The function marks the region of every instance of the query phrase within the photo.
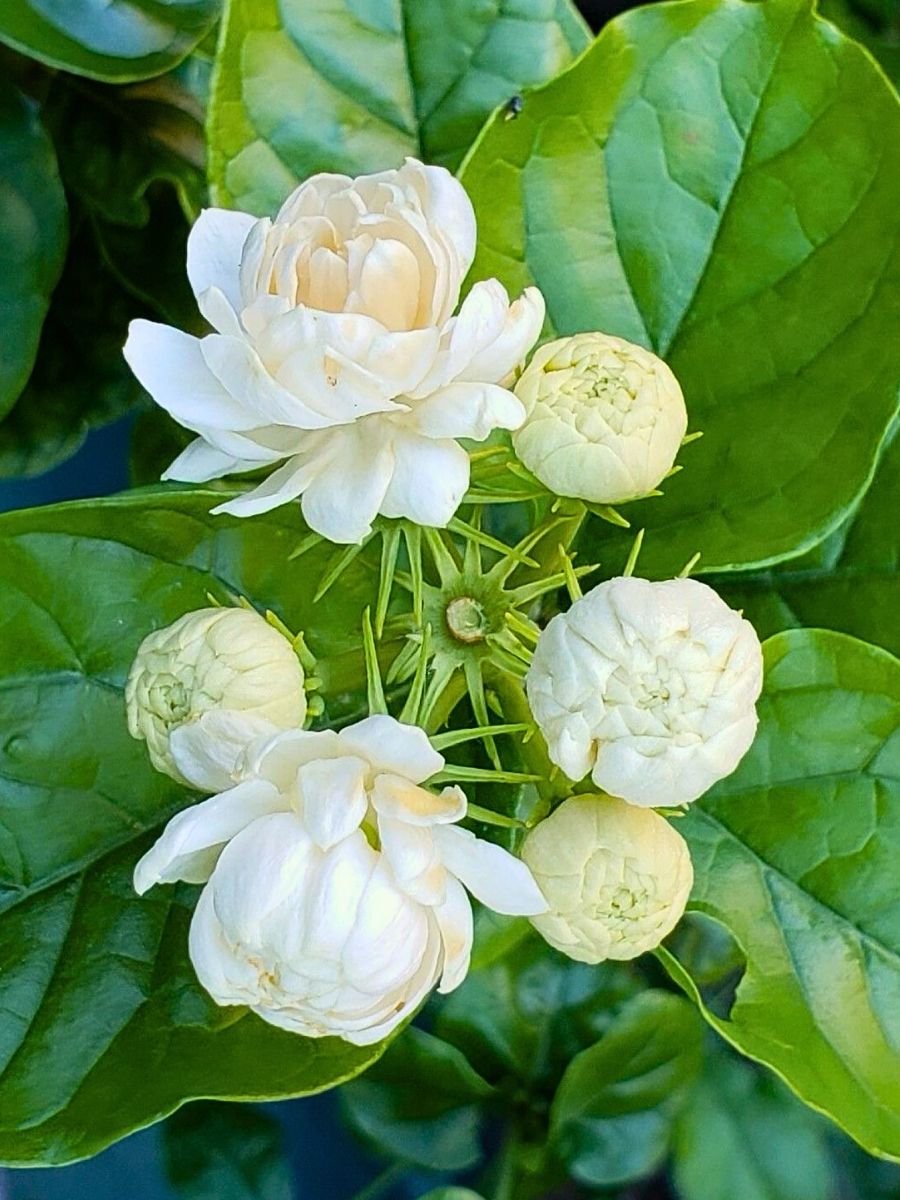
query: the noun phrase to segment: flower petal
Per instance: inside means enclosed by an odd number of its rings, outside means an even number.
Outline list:
[[[457,381],[482,381],[499,382],[505,379],[524,359],[539,337],[545,316],[545,303],[541,292],[535,287],[528,287],[519,298],[510,305],[502,332],[489,344],[482,348],[470,361],[457,377]]]
[[[214,333],[203,339],[201,345],[204,360],[212,373],[238,404],[256,415],[256,425],[281,424],[295,428],[312,430],[326,428],[336,423],[334,419],[324,416],[307,405],[296,395],[280,385],[270,374],[251,345],[243,339]]]
[[[160,837],[136,865],[134,873],[134,888],[140,896],[154,885],[182,880],[192,883],[204,882],[210,877],[223,846],[255,820],[278,811],[284,806],[279,793],[271,784],[261,780],[248,780],[179,813],[169,822]]]
[[[433,439],[464,438],[482,441],[496,428],[515,430],[525,421],[526,411],[520,400],[510,391],[497,385],[488,383],[452,383],[438,390],[416,404],[406,423],[418,433]]]
[[[233,786],[238,759],[257,738],[267,738],[278,732],[278,727],[267,719],[247,712],[218,709],[203,713],[198,720],[173,730],[169,738],[170,753],[181,775],[200,790],[219,792]]]
[[[378,513],[391,479],[394,457],[391,444],[378,424],[364,420],[332,430],[328,439],[328,453],[315,477],[303,491],[302,506],[303,516],[311,529],[333,542],[340,544],[358,544],[371,532],[372,521]]]
[[[212,514],[226,513],[237,517],[247,517],[265,513],[297,498],[316,476],[318,468],[316,459],[309,460],[296,455],[274,471],[258,486],[242,495],[215,507],[211,510]]]
[[[394,457],[393,472],[380,506],[380,512],[387,517],[404,517],[419,525],[444,528],[453,517],[468,487],[470,473],[469,456],[454,440],[433,440],[399,429],[393,441]]]
[[[137,379],[159,405],[184,427],[203,433],[207,428],[240,431],[249,430],[262,423],[257,416],[232,398],[206,364],[199,339],[171,327],[141,319],[131,321],[123,353]]]
[[[345,752],[365,757],[376,770],[400,775],[416,783],[420,783],[440,771],[445,763],[443,756],[432,746],[425,731],[418,726],[403,723],[390,716],[375,714],[342,729],[338,735]]]
[[[442,995],[451,992],[463,982],[469,968],[474,937],[474,926],[471,904],[462,885],[452,877],[447,880],[446,895],[443,903],[434,909],[441,935],[444,950],[443,971],[438,990]]]
[[[208,443],[203,437],[198,437],[183,450],[163,473],[162,478],[195,483],[206,482],[213,479],[221,478],[229,474],[258,469],[259,461],[237,458],[224,453]]]
[[[378,823],[382,852],[390,865],[399,887],[408,895],[420,903],[431,906],[438,905],[444,901],[449,877],[442,864],[429,828],[410,824],[406,821],[381,816]]]
[[[372,804],[379,815],[418,826],[427,826],[457,822],[465,816],[467,805],[465,794],[457,787],[446,787],[439,793],[433,793],[400,776],[389,774],[378,774],[370,793]]]
[[[300,798],[302,802],[301,817],[312,839],[323,849],[328,849],[357,829],[365,817],[368,803],[364,784],[368,764],[362,759],[350,756],[333,759],[319,759],[303,764],[298,770],[298,785]]]
[[[189,233],[187,245],[187,275],[194,294],[199,299],[206,290],[212,287],[220,289],[235,312],[240,312],[242,305],[240,289],[240,265],[244,246],[251,229],[256,223],[256,218],[242,212],[214,208],[203,210]]]
[[[528,867],[520,860],[502,848],[456,826],[439,826],[434,829],[434,837],[447,870],[459,879],[477,899],[497,912],[512,915],[534,915],[547,910],[547,904]]]

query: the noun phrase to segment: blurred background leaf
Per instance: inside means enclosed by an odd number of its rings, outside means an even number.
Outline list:
[[[0,13],[0,41],[55,68],[98,79],[122,82],[158,75],[181,61],[208,31],[218,15],[220,0],[120,0],[114,5],[96,3],[92,0],[4,0]]]
[[[163,1147],[167,1175],[180,1200],[291,1200],[293,1194],[291,1174],[284,1152],[284,1130],[275,1118],[250,1105],[213,1102],[194,1102],[183,1107],[165,1122]]]
[[[53,146],[40,120],[36,106],[0,77],[0,273],[0,419],[9,411],[24,387],[33,366],[48,305],[63,266],[67,239],[66,205]]]

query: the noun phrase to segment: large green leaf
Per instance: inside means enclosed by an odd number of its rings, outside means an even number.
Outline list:
[[[229,0],[210,107],[210,185],[215,202],[257,213],[270,213],[298,181],[322,169],[357,174],[399,165],[406,154],[455,167],[491,110],[509,100],[522,86],[543,83],[565,67],[588,42],[588,33],[570,0],[501,0],[487,5],[478,0],[362,0],[352,5],[336,0],[310,5],[303,0]]]
[[[119,0],[114,4],[85,0],[4,0],[0,10],[0,41],[53,67],[97,79],[121,82],[161,74],[184,58],[208,31],[217,16],[220,0]]]
[[[883,457],[872,485],[851,519],[806,556],[765,571],[710,580],[734,608],[742,608],[762,637],[795,626],[821,626],[849,633],[900,655],[900,526],[896,520],[900,507],[900,438],[895,438]]]
[[[8,412],[26,383],[32,368],[49,299],[63,266],[67,236],[66,205],[53,148],[31,104],[10,85],[0,79],[0,307],[0,418]]]
[[[896,336],[900,237],[900,104],[868,54],[813,14],[808,0],[693,0],[633,10],[607,25],[591,50],[558,80],[528,96],[516,121],[494,116],[461,172],[479,215],[480,246],[472,277],[498,275],[514,292],[533,280],[545,292],[551,329],[561,333],[600,328],[653,348],[668,360],[683,384],[692,426],[706,435],[683,452],[684,470],[664,484],[665,496],[627,506],[627,517],[650,532],[640,561],[644,573],[671,574],[699,549],[705,570],[772,562],[800,553],[822,538],[841,520],[868,482],[880,441],[897,407],[900,341]],[[611,567],[619,566],[631,538],[596,522],[590,548]]]
[[[720,1052],[708,1054],[701,1078],[677,1127],[674,1150],[674,1178],[680,1200],[806,1200],[833,1200],[829,1159],[822,1121],[794,1099],[777,1081],[730,1054]]]
[[[167,1178],[180,1200],[292,1200],[293,1193],[290,1167],[284,1152],[284,1130],[273,1116],[249,1105],[200,1102],[187,1105],[167,1120],[163,1128],[163,1142]]]
[[[709,1022],[740,1051],[772,1067],[809,1105],[826,1113],[872,1153],[900,1157],[900,1110],[896,1104],[900,1068],[900,916],[896,870],[900,844],[900,660],[874,646],[828,631],[787,631],[765,643],[766,680],[756,741],[736,772],[695,805],[678,826],[690,844],[696,873],[691,906],[727,927],[747,962],[727,1018],[705,1010]],[[680,983],[699,1001],[699,989],[687,971],[663,950],[662,957]]]
[[[571,1175],[581,1183],[599,1187],[618,1186],[652,1172],[666,1157],[674,1120],[684,1103],[701,1065],[702,1024],[686,1002],[667,992],[648,990],[632,998],[621,1010],[599,1042],[578,1054],[566,1069],[550,1110],[550,1131],[555,1148]]]
[[[333,1039],[309,1041],[275,1029],[238,1009],[217,1009],[199,988],[187,958],[187,928],[197,889],[163,887],[138,900],[131,886],[132,867],[163,820],[190,800],[185,792],[150,767],[144,748],[127,735],[122,690],[131,659],[143,635],[191,609],[243,594],[307,633],[330,706],[348,704],[362,677],[358,633],[362,607],[370,598],[372,573],[361,563],[350,568],[329,600],[314,607],[311,597],[331,552],[317,547],[292,565],[286,561],[305,531],[290,509],[247,523],[207,514],[222,492],[160,491],[9,514],[0,519],[0,909],[0,1071],[0,1161],[60,1163],[95,1152],[115,1138],[158,1118],[193,1096],[263,1098],[306,1093],[341,1081],[377,1058],[378,1047],[360,1050]]]

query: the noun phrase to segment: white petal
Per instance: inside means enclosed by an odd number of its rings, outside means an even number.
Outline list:
[[[445,527],[454,515],[468,487],[470,470],[468,454],[456,442],[448,440],[436,441],[399,430],[394,439],[394,466],[392,476],[379,510],[387,517],[404,517],[422,526]]]
[[[198,298],[198,306],[201,314],[212,327],[220,333],[240,337],[245,335],[238,317],[224,293],[218,287],[210,287],[200,294]]]
[[[418,826],[456,823],[465,816],[467,805],[465,794],[457,787],[446,787],[439,793],[433,793],[399,776],[379,773],[370,792],[373,807],[379,815]]]
[[[283,904],[293,904],[305,885],[306,878],[321,860],[321,853],[312,842],[302,824],[293,813],[276,812],[254,820],[233,837],[223,851],[213,877],[215,911],[232,940],[252,946],[272,946],[283,931],[280,923],[272,917]]]
[[[312,839],[323,849],[328,849],[357,829],[366,815],[367,799],[364,783],[368,764],[362,759],[353,756],[334,759],[318,759],[302,765],[298,772],[298,783],[302,806],[302,819]]]
[[[381,427],[370,419],[330,431],[328,449],[329,457],[303,493],[302,506],[303,516],[311,529],[333,542],[340,544],[358,544],[371,532],[372,522],[379,511],[391,478],[394,456],[392,447]]]
[[[187,273],[193,292],[199,298],[210,287],[221,289],[235,313],[242,309],[239,281],[241,258],[246,240],[257,219],[242,212],[219,209],[205,209],[200,215],[190,232],[187,245]]]
[[[279,424],[310,430],[325,428],[336,422],[316,411],[274,380],[251,345],[242,339],[213,333],[202,340],[201,346],[204,359],[210,370],[237,403],[257,416],[256,425]]]
[[[424,730],[417,726],[403,723],[390,716],[375,714],[343,729],[338,735],[345,752],[357,754],[367,759],[375,769],[403,776],[416,783],[420,783],[440,771],[445,763],[443,756],[433,748]]]
[[[161,836],[135,866],[134,886],[138,894],[144,894],[152,885],[182,880],[193,883],[204,882],[209,878],[222,847],[250,823],[283,807],[283,800],[272,785],[260,780],[249,780],[179,813],[169,822]]]
[[[215,507],[211,510],[212,514],[225,513],[240,517],[248,517],[267,512],[297,498],[315,477],[318,471],[317,460],[308,461],[301,457],[292,457],[255,488],[242,495]]]
[[[545,303],[542,295],[536,287],[529,287],[510,306],[502,332],[488,345],[478,352],[456,378],[460,381],[481,381],[500,382],[522,362],[539,337],[545,316]]]
[[[443,902],[449,877],[442,864],[429,828],[424,826],[412,825],[405,821],[381,816],[378,823],[382,852],[390,865],[399,887],[408,895],[420,903],[434,906]]]
[[[125,358],[138,380],[158,404],[185,427],[201,432],[206,429],[249,430],[262,423],[258,416],[233,399],[208,367],[202,353],[200,340],[174,328],[137,318],[130,323],[128,337],[123,351]]]
[[[416,403],[406,423],[421,434],[433,439],[456,438],[462,437],[482,441],[496,428],[515,430],[525,421],[526,412],[522,403],[512,392],[495,384],[483,383],[451,383]]]
[[[424,164],[409,157],[398,173],[398,180],[404,186],[413,186],[421,198],[424,215],[430,227],[438,232],[452,249],[458,265],[460,283],[474,260],[477,235],[475,213],[469,196],[457,179],[445,168]]]
[[[439,826],[434,829],[435,840],[447,870],[457,877],[480,901],[497,912],[512,915],[533,915],[546,911],[547,904],[527,866],[520,860],[502,848],[456,826]]]
[[[447,883],[446,897],[443,903],[434,910],[441,934],[444,952],[443,971],[438,991],[443,994],[451,992],[463,982],[469,968],[474,937],[473,916],[470,902],[463,887],[456,879],[450,878]]]
[[[162,479],[198,483],[224,477],[229,474],[257,469],[260,465],[258,461],[236,458],[223,452],[212,446],[202,437],[198,437],[183,450],[163,473]]]
[[[256,739],[269,737],[278,732],[278,727],[263,717],[246,712],[219,709],[206,712],[197,720],[177,728],[170,733],[169,748],[173,759],[180,773],[193,785],[202,791],[218,792],[233,786],[238,759]]]

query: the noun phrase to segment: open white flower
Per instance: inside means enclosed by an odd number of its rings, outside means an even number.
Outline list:
[[[521,402],[501,384],[537,340],[545,308],[539,291],[530,287],[514,304],[496,279],[475,283],[455,317],[462,282],[475,255],[475,215],[465,191],[447,170],[408,159],[402,168],[355,179],[330,173],[313,176],[287,199],[274,221],[221,210],[203,212],[188,242],[188,274],[202,312],[217,332],[200,339],[142,319],[132,323],[124,355],[142,384],[177,421],[200,435],[166,471],[166,478],[197,482],[288,460],[254,490],[215,509],[243,516],[260,513],[300,496],[309,526],[334,542],[356,543],[366,535],[376,514],[408,518],[422,525],[446,526],[468,486],[470,460],[456,438],[484,439],[495,428],[515,429],[525,416]]]
[[[540,636],[526,680],[529,702],[553,761],[575,782],[589,773],[600,788],[633,804],[648,806],[677,805],[692,801],[734,770],[753,740],[757,723],[755,704],[761,690],[763,666],[760,644],[753,627],[706,585],[686,578],[658,582],[622,577],[603,582],[551,621]]]
[[[314,1036],[336,1034],[360,1045],[375,1041],[407,1017],[438,979],[443,992],[457,987],[467,972],[472,943],[472,910],[465,888],[500,913],[531,915],[547,905],[522,861],[455,825],[466,814],[467,800],[459,788],[449,786],[438,793],[419,786],[445,765],[422,730],[385,716],[372,716],[339,732],[287,730],[249,744],[237,769],[238,782],[202,803],[177,815],[135,869],[135,888],[140,894],[157,882],[209,880],[192,922],[191,955],[201,981],[219,1004],[248,1004],[267,1021]],[[192,779],[215,786],[221,778],[215,766],[218,714],[209,714],[203,723],[178,731],[179,763]]]
[[[687,414],[680,386],[668,366],[654,354],[623,339],[595,331],[553,341],[538,349],[514,389],[525,405],[528,416],[513,438],[515,451],[529,470],[555,494],[611,505],[644,496],[656,488],[671,468],[687,428]]]
[[[530,918],[536,929],[553,946],[577,961],[597,963],[606,959],[629,960],[657,946],[675,926],[685,909],[694,876],[687,843],[669,822],[652,810],[637,808],[609,796],[585,795],[569,798],[527,836],[522,853],[548,903],[550,911]]]
[[[224,710],[228,715],[219,725],[217,753],[225,775],[248,740],[259,733],[302,725],[307,709],[303,669],[289,641],[258,614],[247,609],[222,607],[190,611],[169,626],[149,634],[141,643],[127,679],[125,692],[129,733],[134,737],[145,740],[153,767],[184,783],[192,782],[177,765],[171,743],[174,731],[203,719],[205,713]],[[231,734],[225,742],[226,721]]]

